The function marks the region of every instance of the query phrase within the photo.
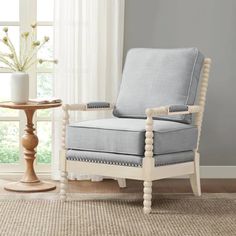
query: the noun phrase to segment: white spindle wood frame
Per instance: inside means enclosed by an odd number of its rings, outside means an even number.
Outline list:
[[[200,156],[198,150],[200,139],[201,129],[206,98],[211,61],[211,58],[206,58],[203,65],[199,99],[199,105],[188,106],[188,110],[181,112],[170,112],[168,106],[156,108],[150,108],[145,111],[147,116],[146,121],[145,148],[145,153],[142,167],[137,167],[114,165],[95,163],[75,161],[66,160],[66,146],[65,142],[66,132],[66,127],[69,123],[69,111],[85,111],[112,110],[115,105],[111,105],[110,108],[98,109],[88,109],[86,104],[75,104],[69,105],[67,104],[63,106],[64,115],[62,133],[62,149],[60,155],[61,184],[60,197],[64,202],[66,199],[67,173],[69,171],[75,171],[83,173],[88,173],[98,175],[104,175],[111,176],[118,179],[121,185],[125,186],[124,180],[127,178],[131,179],[144,180],[144,193],[143,197],[144,213],[147,214],[151,212],[152,192],[152,181],[167,178],[184,175],[189,175],[192,188],[194,194],[200,197],[201,193],[199,167],[199,160]],[[190,114],[192,113],[196,113],[195,120],[195,124],[198,129],[198,140],[197,147],[194,151],[195,154],[194,161],[190,162],[163,166],[159,166],[155,167],[153,155],[153,116],[162,115]]]

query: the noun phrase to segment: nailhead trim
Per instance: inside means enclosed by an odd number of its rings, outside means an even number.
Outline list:
[[[85,162],[96,163],[106,164],[115,165],[129,166],[134,167],[140,167],[143,165],[128,163],[122,162],[118,162],[102,161],[90,160],[82,158],[70,157],[65,158],[68,160],[77,161]]]
[[[67,157],[67,160],[74,161],[88,162],[93,163],[97,163],[113,165],[129,166],[132,167],[142,167],[142,164],[135,164],[124,162],[115,162],[100,160],[102,161],[90,160],[82,158],[72,157]],[[189,161],[185,161],[183,162],[174,162],[170,164],[171,163],[164,163],[160,165],[156,165],[155,163],[155,166],[164,166],[169,165],[178,164],[186,162],[187,162]]]

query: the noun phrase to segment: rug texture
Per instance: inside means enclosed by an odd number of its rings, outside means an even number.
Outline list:
[[[15,200],[0,200],[0,236],[33,236],[44,235],[42,236],[97,235],[105,236],[108,235],[118,235],[136,236],[141,235],[188,236],[195,235],[210,236],[215,235],[232,236],[236,236],[236,199],[235,195],[229,195],[232,197],[216,196],[204,196],[200,198],[178,195],[174,196],[158,196],[153,202],[152,213],[149,215],[144,215],[142,211],[142,201],[137,199],[121,200],[114,199],[106,200],[70,200],[65,203],[58,200],[33,199]]]

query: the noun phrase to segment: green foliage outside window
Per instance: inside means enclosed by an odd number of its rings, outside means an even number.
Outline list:
[[[19,150],[18,137],[19,135],[18,126],[16,122],[0,122],[0,163],[14,163],[18,161],[19,159]]]
[[[16,122],[6,122],[2,121],[4,122],[0,122],[0,163],[15,163],[19,161],[19,130],[18,123]],[[38,122],[38,127],[39,145],[37,151],[37,162],[41,164],[46,164],[51,162],[51,126],[50,122]]]

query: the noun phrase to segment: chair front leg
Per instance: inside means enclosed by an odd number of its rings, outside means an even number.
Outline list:
[[[67,199],[67,193],[66,193],[68,185],[67,174],[67,172],[65,171],[61,171],[60,186],[60,199],[65,202]]]
[[[144,186],[143,193],[144,191],[143,198],[143,210],[145,214],[149,214],[151,212],[152,198],[152,179],[151,177],[154,166],[153,151],[153,124],[152,113],[150,109],[146,110],[147,117],[146,122],[145,144],[145,150],[143,162],[144,180]]]
[[[63,151],[60,151],[60,172],[61,176],[60,181],[60,198],[62,201],[66,201],[67,196],[66,195],[67,188],[68,182],[67,178],[66,163],[66,154],[65,150],[61,150]]]
[[[144,201],[143,199],[143,210],[145,214],[149,214],[151,212],[152,196],[152,181],[144,181],[144,188],[143,192],[144,192],[143,197]]]

